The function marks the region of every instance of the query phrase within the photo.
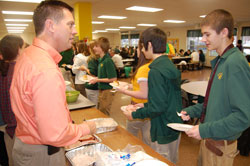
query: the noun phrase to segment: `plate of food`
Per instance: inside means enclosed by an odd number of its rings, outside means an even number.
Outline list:
[[[178,123],[168,123],[167,126],[175,130],[182,131],[187,131],[194,127],[193,125],[184,124]]]
[[[123,88],[128,89],[128,83],[127,82],[117,81],[113,81],[112,83],[108,83],[114,88],[112,89]]]
[[[124,112],[125,111],[127,111],[127,109],[133,109],[138,110],[136,109],[142,108],[134,105],[128,105],[126,106],[121,106],[121,110]]]
[[[84,145],[87,145],[99,143],[101,142],[101,139],[95,135],[88,135],[81,137],[77,142],[71,145],[65,146],[64,149],[65,147],[65,151],[67,151],[80,147]]]
[[[95,77],[93,77],[89,75],[84,75],[79,79],[82,81],[86,83],[87,82],[88,82],[94,78]]]

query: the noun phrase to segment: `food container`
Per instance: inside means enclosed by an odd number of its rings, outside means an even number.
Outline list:
[[[94,144],[100,143],[102,141],[98,136],[94,135],[91,135],[95,138],[92,140],[82,141],[78,141],[75,143],[71,145],[67,146],[64,147],[65,151],[69,151],[83,146]]]
[[[94,119],[87,120],[89,121],[94,121],[96,124],[96,134],[108,132],[112,131],[116,129],[118,125],[116,121],[114,119],[110,118],[98,118]]]
[[[97,152],[112,152],[112,149],[111,149],[107,146],[103,144],[99,143],[97,144],[89,145],[80,147],[73,150],[69,151],[66,153],[66,157],[72,165],[72,166],[76,166],[77,165],[73,162],[73,158],[78,155],[87,155],[94,158],[95,160],[96,158],[96,156],[95,156]],[[90,166],[94,166],[94,162],[87,164]]]
[[[71,103],[76,102],[79,96],[80,92],[78,91],[66,91],[66,97],[67,103]]]

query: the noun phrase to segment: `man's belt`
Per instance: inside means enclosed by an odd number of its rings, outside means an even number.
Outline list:
[[[55,147],[50,145],[46,145],[48,148],[48,155],[52,155],[56,153],[60,150],[60,147]]]
[[[227,145],[229,145],[235,142],[236,140],[231,141],[229,140],[220,140],[216,141],[218,140],[209,139],[205,139],[205,145],[210,151],[214,153],[218,156],[222,156],[223,154],[223,152],[218,148],[216,147],[221,146],[225,146],[225,141]]]

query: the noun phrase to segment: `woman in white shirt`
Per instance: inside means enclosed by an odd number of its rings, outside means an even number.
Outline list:
[[[85,75],[87,74],[86,71],[85,71],[88,66],[87,61],[88,57],[87,56],[91,55],[90,54],[88,50],[88,47],[86,43],[81,42],[77,44],[77,49],[78,53],[74,58],[74,63],[72,67],[72,72],[77,75],[75,75],[75,86],[76,90],[80,91],[80,93],[86,97],[86,93],[84,85],[85,82],[81,81],[83,77],[83,75]]]

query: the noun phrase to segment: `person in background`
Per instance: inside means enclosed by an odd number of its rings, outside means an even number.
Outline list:
[[[237,47],[242,53],[243,51],[242,40],[238,40],[237,43]]]
[[[123,47],[122,48],[120,54],[121,55],[123,59],[129,58],[129,56],[127,48]]]
[[[188,50],[184,53],[184,56],[190,56],[191,54],[191,50],[190,49]]]
[[[181,48],[178,55],[181,57],[184,57],[184,50],[182,49]]]
[[[144,54],[139,50],[141,50],[141,46],[139,44],[139,48],[137,50],[139,57],[139,62],[134,73],[132,77],[130,88],[133,90],[128,90],[124,88],[118,88],[116,89],[122,93],[123,93],[132,97],[131,105],[132,103],[132,105],[140,103],[147,103],[148,91],[148,78],[149,66],[151,62],[150,60],[146,59]],[[148,119],[134,119],[136,120],[131,120],[126,122],[126,129],[135,136],[139,137],[139,132],[143,133],[142,134],[142,139],[144,143],[150,146],[151,141],[150,136],[150,120]]]
[[[117,73],[117,77],[119,78],[120,77],[122,72],[124,72],[124,65],[122,59],[122,58],[119,54],[115,54],[114,50],[112,48],[111,50],[110,48],[109,53],[115,65]]]
[[[93,49],[96,44],[96,42],[94,41],[90,41],[89,44],[89,49],[90,55],[87,60],[88,68],[86,71],[89,75],[96,77],[97,77],[98,73],[98,63],[99,55],[95,54]],[[83,86],[85,86],[86,94],[88,99],[93,102],[96,106],[97,109],[98,103],[98,95],[99,97],[98,83],[93,84],[89,84],[88,82]]]
[[[205,64],[205,56],[202,50],[200,48],[199,53],[199,59],[201,66],[201,68],[202,70]]]
[[[171,61],[172,57],[176,56],[175,55],[175,50],[173,45],[169,43],[167,43],[166,46],[166,53]]]
[[[86,83],[81,80],[83,80],[83,76],[87,74],[86,69],[87,71],[88,66],[87,61],[89,55],[90,55],[87,44],[83,42],[79,42],[77,45],[77,50],[78,54],[74,57],[74,63],[72,67],[72,71],[75,75],[75,89],[79,91],[80,91],[81,94],[86,97],[86,93],[84,83]]]
[[[4,138],[8,155],[9,161],[9,165],[13,165],[12,155],[12,151],[14,143],[14,137],[16,125],[16,120],[13,112],[11,107],[10,94],[10,87],[12,80],[16,59],[21,53],[24,48],[24,42],[22,38],[18,36],[11,35],[7,35],[2,38],[2,39],[0,43],[0,50],[4,59],[0,61],[0,85],[1,89],[0,98],[0,113],[2,117],[5,124],[6,124]]]
[[[115,54],[120,54],[120,51],[119,46],[116,46],[114,50]]]
[[[153,61],[149,66],[150,70],[148,76],[148,102],[144,104],[139,104],[135,105],[143,108],[136,109],[136,107],[132,107],[123,112],[128,119],[129,120],[150,118],[151,126],[150,132],[151,140],[151,147],[160,154],[172,162],[176,163],[178,159],[178,149],[180,141],[180,132],[174,130],[165,126],[169,123],[182,123],[182,119],[177,116],[176,112],[181,111],[182,107],[181,90],[180,86],[181,82],[181,73],[175,66],[169,58],[165,55],[166,49],[166,44],[167,38],[165,32],[160,29],[156,27],[151,27],[142,32],[141,36],[139,41],[142,46],[142,51],[146,58]]]
[[[93,49],[95,53],[96,54],[100,56],[100,58],[98,68],[98,78],[91,79],[89,83],[92,84],[98,83],[99,95],[99,100],[98,109],[107,115],[110,115],[110,111],[114,94],[109,91],[112,89],[112,86],[108,84],[113,82],[117,80],[117,76],[114,63],[108,53],[108,51],[110,47],[109,41],[106,37],[101,37],[97,40],[96,44]]]
[[[193,117],[197,117],[200,118],[200,124],[195,126],[185,133],[190,137],[201,140],[200,152],[198,165],[207,166],[232,166],[234,158],[238,154],[237,149],[237,138],[239,138],[242,132],[250,126],[250,90],[249,86],[250,80],[250,69],[245,58],[238,48],[234,48],[231,39],[233,35],[234,25],[234,21],[232,16],[228,11],[221,9],[217,9],[208,14],[201,22],[202,40],[206,44],[208,51],[215,50],[219,54],[215,59],[211,61],[212,71],[209,81],[204,101],[203,103],[188,107],[181,111],[183,120],[188,120]]]
[[[65,166],[65,156],[64,147],[72,144],[79,140],[79,138],[86,135],[95,133],[95,122],[85,122],[81,124],[73,124],[70,115],[67,105],[65,92],[66,88],[63,77],[58,66],[58,64],[62,57],[59,53],[72,47],[72,43],[76,30],[74,25],[73,8],[61,1],[42,1],[36,8],[34,12],[33,19],[36,36],[33,41],[32,45],[25,49],[16,62],[14,73],[10,90],[11,105],[17,121],[17,125],[15,135],[16,136],[12,153],[14,164],[16,166]]]
[[[192,57],[191,62],[194,63],[199,63],[199,53],[197,51],[193,51],[191,54],[191,59]]]

